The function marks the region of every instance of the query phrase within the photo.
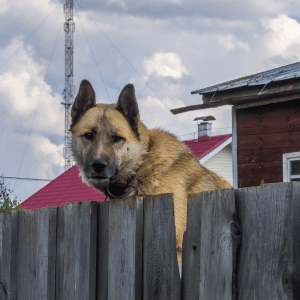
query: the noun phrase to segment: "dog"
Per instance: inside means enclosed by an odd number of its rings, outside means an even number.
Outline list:
[[[182,247],[183,235],[186,229],[187,207],[188,194],[198,193],[209,190],[233,188],[230,184],[213,172],[202,166],[187,146],[182,143],[172,134],[157,128],[150,131],[141,121],[133,84],[127,84],[120,93],[117,104],[96,104],[95,93],[89,81],[82,80],[79,91],[73,104],[71,112],[72,123],[70,128],[71,134],[71,149],[79,168],[82,181],[103,193],[110,199],[122,198],[136,196],[155,195],[165,193],[173,193],[177,254],[180,271],[182,262]]]

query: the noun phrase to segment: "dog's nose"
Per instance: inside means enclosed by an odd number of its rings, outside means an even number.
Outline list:
[[[94,160],[91,164],[91,166],[96,173],[100,173],[104,171],[107,166],[107,165],[104,161],[100,160]]]

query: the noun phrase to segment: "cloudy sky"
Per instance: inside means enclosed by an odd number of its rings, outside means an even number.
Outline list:
[[[200,95],[191,95],[191,91],[299,61],[300,51],[300,2],[295,0],[158,0],[151,1],[141,0],[74,0],[75,31],[74,36],[74,84],[77,92],[82,79],[88,79],[95,89],[97,102],[114,103],[125,84],[132,82],[135,86],[142,121],[150,128],[161,127],[175,134],[182,140],[193,138],[196,127],[195,117],[213,115],[216,119],[213,124],[213,135],[231,133],[231,107],[226,107],[190,112],[173,116],[169,109],[201,103]],[[0,137],[0,174],[9,177],[35,178],[52,180],[64,171],[63,149],[64,133],[64,112],[62,92],[64,87],[64,61],[63,0],[0,0]],[[5,180],[19,200],[25,200],[48,182]]]

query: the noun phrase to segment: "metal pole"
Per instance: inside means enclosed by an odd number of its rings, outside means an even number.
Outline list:
[[[75,87],[73,84],[73,33],[75,30],[75,24],[73,20],[73,0],[66,0],[64,7],[65,21],[64,25],[65,37],[65,87],[63,92],[64,100],[61,104],[65,106],[65,138],[64,140],[65,144],[63,154],[65,161],[65,170],[71,167],[73,163],[70,148],[71,138],[71,134],[69,130],[71,123],[70,112],[71,106],[73,102],[73,98],[75,93]]]

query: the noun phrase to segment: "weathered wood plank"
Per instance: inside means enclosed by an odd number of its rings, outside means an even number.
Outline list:
[[[234,189],[227,189],[225,190],[217,190],[205,192],[195,195],[189,195],[188,204],[188,209],[187,230],[185,234],[183,250],[183,276],[182,280],[183,290],[183,300],[213,299],[235,299],[236,295],[235,284],[235,276],[236,254],[240,236],[240,228],[237,222],[234,195]]]
[[[127,199],[110,200],[109,205],[109,228],[108,263],[108,300],[125,300],[123,299],[137,300],[141,299],[142,289],[142,245],[143,223],[143,198],[129,198]]]
[[[58,207],[57,234],[57,255],[56,278],[56,299],[64,300],[67,299],[81,300],[85,299],[94,300],[96,296],[96,267],[97,211],[97,202],[85,202],[67,203],[63,206]]]
[[[17,264],[18,260],[16,259],[18,256],[18,217],[19,211],[1,211],[0,216],[0,299],[11,300],[17,299],[17,287],[18,275]]]
[[[238,136],[238,145],[239,149],[243,150],[256,149],[278,148],[293,147],[300,144],[300,132],[282,132],[280,133],[274,133],[266,134],[252,135]]]
[[[163,195],[150,196],[146,196],[144,203],[144,264],[143,275],[144,273],[143,296],[143,300],[163,300],[168,299],[173,300],[177,300],[181,299],[181,292],[179,272],[177,257],[176,244],[173,199],[172,194],[161,194]]]
[[[56,227],[57,207],[47,207],[33,210],[25,210],[19,211],[18,232],[18,284],[17,299],[29,299],[33,300],[48,299],[55,299],[55,277],[56,255]]]
[[[282,154],[284,153],[295,152],[299,151],[299,147],[288,147],[286,148],[265,149],[245,150],[239,150],[238,161],[239,164],[257,163],[261,162],[280,161],[282,162]]]
[[[97,293],[97,300],[108,300],[108,255],[109,233],[109,201],[102,201],[97,203],[98,207],[97,214],[98,214],[97,221],[97,232],[98,236],[97,249],[97,289],[96,287]]]
[[[201,215],[202,201],[203,195],[197,194],[189,195],[188,201],[187,220],[187,226],[183,241],[183,256],[182,279],[182,299],[187,300],[196,300],[200,299],[199,297],[200,267],[200,260],[201,238]]]
[[[242,230],[242,235],[240,253],[237,272],[238,279],[237,288],[240,300],[252,299],[264,300],[289,299],[299,299],[299,294],[293,293],[293,289],[297,286],[296,282],[299,283],[300,267],[299,259],[300,255],[299,243],[300,243],[299,231],[300,227],[299,221],[300,203],[300,187],[299,183],[281,183],[277,184],[269,184],[256,187],[246,188],[235,190],[237,209],[241,224]]]
[[[277,161],[263,162],[243,164],[238,164],[238,175],[239,173],[238,186],[241,187],[258,186],[261,184],[266,183],[281,182],[283,181],[282,166],[282,159],[281,161]]]
[[[293,253],[292,264],[293,268],[291,272],[292,276],[291,280],[292,284],[293,299],[300,299],[300,182],[294,182],[290,183],[292,191],[292,202],[293,208],[292,206],[293,227],[292,231],[293,245],[293,250],[292,248]],[[289,283],[289,281],[282,282],[285,286],[287,282]],[[287,277],[286,275],[289,275],[288,271],[287,274],[283,277]]]

